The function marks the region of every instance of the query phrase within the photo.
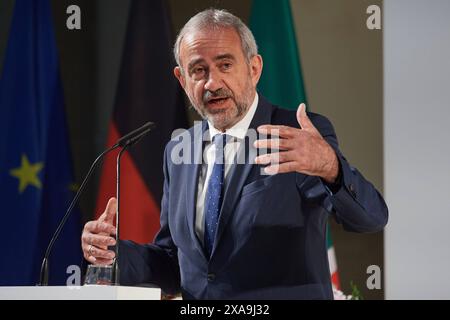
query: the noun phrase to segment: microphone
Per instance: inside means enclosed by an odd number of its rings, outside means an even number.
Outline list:
[[[153,129],[155,128],[155,124],[152,122],[147,122],[142,126],[127,134],[118,140],[117,144],[121,147],[126,147],[130,146],[134,144],[138,141],[145,135]]]
[[[125,151],[126,148],[136,143],[144,136],[152,130],[156,125],[152,122],[147,122],[142,126],[135,130],[127,134],[121,138],[112,146],[103,151],[93,162],[80,187],[71,202],[66,212],[51,239],[47,248],[41,265],[39,286],[48,286],[49,257],[51,253],[53,246],[60,234],[74,207],[82,193],[90,177],[100,161],[108,153],[118,148],[123,148],[122,151]]]

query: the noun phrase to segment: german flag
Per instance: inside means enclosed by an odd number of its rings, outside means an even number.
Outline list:
[[[175,64],[172,52],[173,40],[167,4],[165,0],[133,0],[131,4],[125,42],[113,116],[110,124],[107,145],[111,146],[122,136],[149,121],[156,123],[156,128],[124,154],[121,161],[120,238],[145,243],[152,241],[159,228],[160,202],[162,197],[163,175],[163,154],[165,145],[169,140],[174,129],[188,126],[182,90],[173,74]],[[116,195],[116,152],[109,155],[105,160],[102,171],[96,213],[97,217],[103,212],[109,198]]]

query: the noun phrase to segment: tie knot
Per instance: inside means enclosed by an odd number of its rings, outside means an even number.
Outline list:
[[[217,146],[219,146],[224,147],[229,140],[230,138],[230,136],[226,134],[217,134],[213,136],[212,142]]]

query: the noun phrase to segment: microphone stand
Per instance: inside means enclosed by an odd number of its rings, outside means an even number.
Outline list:
[[[147,124],[135,130],[119,140],[118,143],[120,147],[122,147],[117,157],[116,163],[116,196],[117,200],[116,215],[116,239],[115,254],[115,258],[112,270],[112,278],[116,286],[120,285],[120,280],[119,256],[120,214],[120,177],[121,157],[128,147],[136,143],[145,135],[155,127],[155,123],[149,122]]]
[[[113,277],[115,286],[120,285],[119,278],[120,280],[120,273],[118,260],[119,256],[119,244],[120,222],[119,224],[120,218],[120,174],[121,158],[123,154],[126,150],[130,144],[129,142],[123,146],[117,157],[117,164],[116,187],[116,196],[117,200],[116,215],[116,238],[115,255],[115,259],[113,267]]]
[[[116,233],[116,257],[114,269],[116,271],[114,276],[118,285],[119,273],[117,260],[119,251],[118,252],[119,228],[119,217],[120,173],[120,159],[125,150],[130,146],[136,143],[144,136],[150,132],[156,125],[152,122],[146,122],[144,125],[120,138],[114,145],[104,151],[95,159],[76,194],[52,237],[46,251],[41,265],[39,286],[47,286],[48,284],[49,257],[52,250],[53,246],[60,234],[74,207],[86,186],[87,182],[100,161],[106,154],[119,147],[123,148],[118,155],[117,164],[117,196],[118,204],[117,202]]]
[[[48,271],[49,267],[48,264],[49,256],[52,250],[52,248],[68,218],[69,218],[70,214],[78,200],[84,189],[87,183],[87,182],[102,158],[108,153],[113,150],[119,147],[118,143],[112,146],[104,151],[95,159],[81,185],[72,201],[69,206],[63,218],[53,236],[47,248],[44,258],[42,262],[40,273],[40,277],[39,286],[48,286]]]

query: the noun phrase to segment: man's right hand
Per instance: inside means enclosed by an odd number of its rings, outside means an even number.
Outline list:
[[[108,265],[113,263],[115,256],[115,251],[108,250],[108,246],[112,246],[116,244],[115,235],[116,230],[113,223],[115,218],[117,205],[117,198],[111,198],[108,203],[104,212],[96,221],[90,221],[85,224],[81,239],[84,258],[91,263],[102,265]]]

